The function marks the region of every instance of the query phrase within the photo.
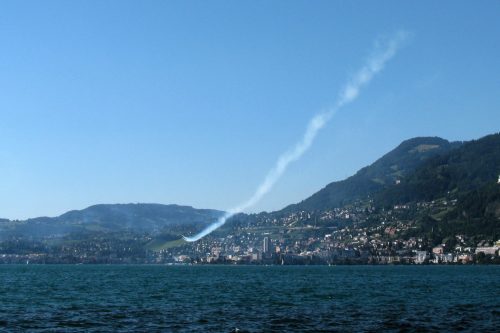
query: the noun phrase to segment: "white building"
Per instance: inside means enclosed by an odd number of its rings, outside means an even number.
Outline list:
[[[263,253],[267,254],[268,253],[270,252],[270,241],[269,237],[264,237],[263,244]]]
[[[498,249],[498,247],[496,246],[492,246],[490,247],[477,247],[475,251],[476,254],[483,252],[484,254],[489,255],[495,255]]]
[[[415,262],[417,264],[421,264],[425,262],[429,257],[428,253],[425,251],[416,251]]]

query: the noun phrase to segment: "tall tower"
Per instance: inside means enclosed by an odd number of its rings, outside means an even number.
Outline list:
[[[263,253],[268,254],[270,251],[270,241],[269,237],[264,237],[263,244]]]

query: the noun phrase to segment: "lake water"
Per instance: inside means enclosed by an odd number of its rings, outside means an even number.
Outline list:
[[[55,332],[231,332],[237,329],[241,332],[322,332],[436,331],[452,331],[487,332],[500,331],[500,266],[214,266],[140,266],[0,265],[0,330],[10,331]]]

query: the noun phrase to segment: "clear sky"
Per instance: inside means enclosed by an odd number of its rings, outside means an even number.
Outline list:
[[[151,202],[184,204],[202,208],[230,209],[250,196],[281,153],[290,148],[301,136],[311,116],[332,105],[344,84],[365,61],[376,39],[403,29],[414,36],[378,76],[363,90],[357,100],[340,111],[319,134],[310,150],[287,170],[276,186],[252,211],[273,210],[304,199],[330,182],[347,177],[398,145],[403,140],[417,136],[438,136],[451,140],[471,140],[500,130],[500,1],[117,1],[0,1],[0,218],[22,218],[57,214],[99,203]]]

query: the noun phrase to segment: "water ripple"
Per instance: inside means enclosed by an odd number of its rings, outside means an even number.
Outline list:
[[[449,267],[381,266],[296,267],[208,266],[178,267],[152,266],[26,266],[0,265],[0,330],[10,332],[186,332],[198,331],[207,332],[439,332],[447,331],[484,332],[498,331],[500,324],[500,284],[498,279],[500,266],[453,266]]]

